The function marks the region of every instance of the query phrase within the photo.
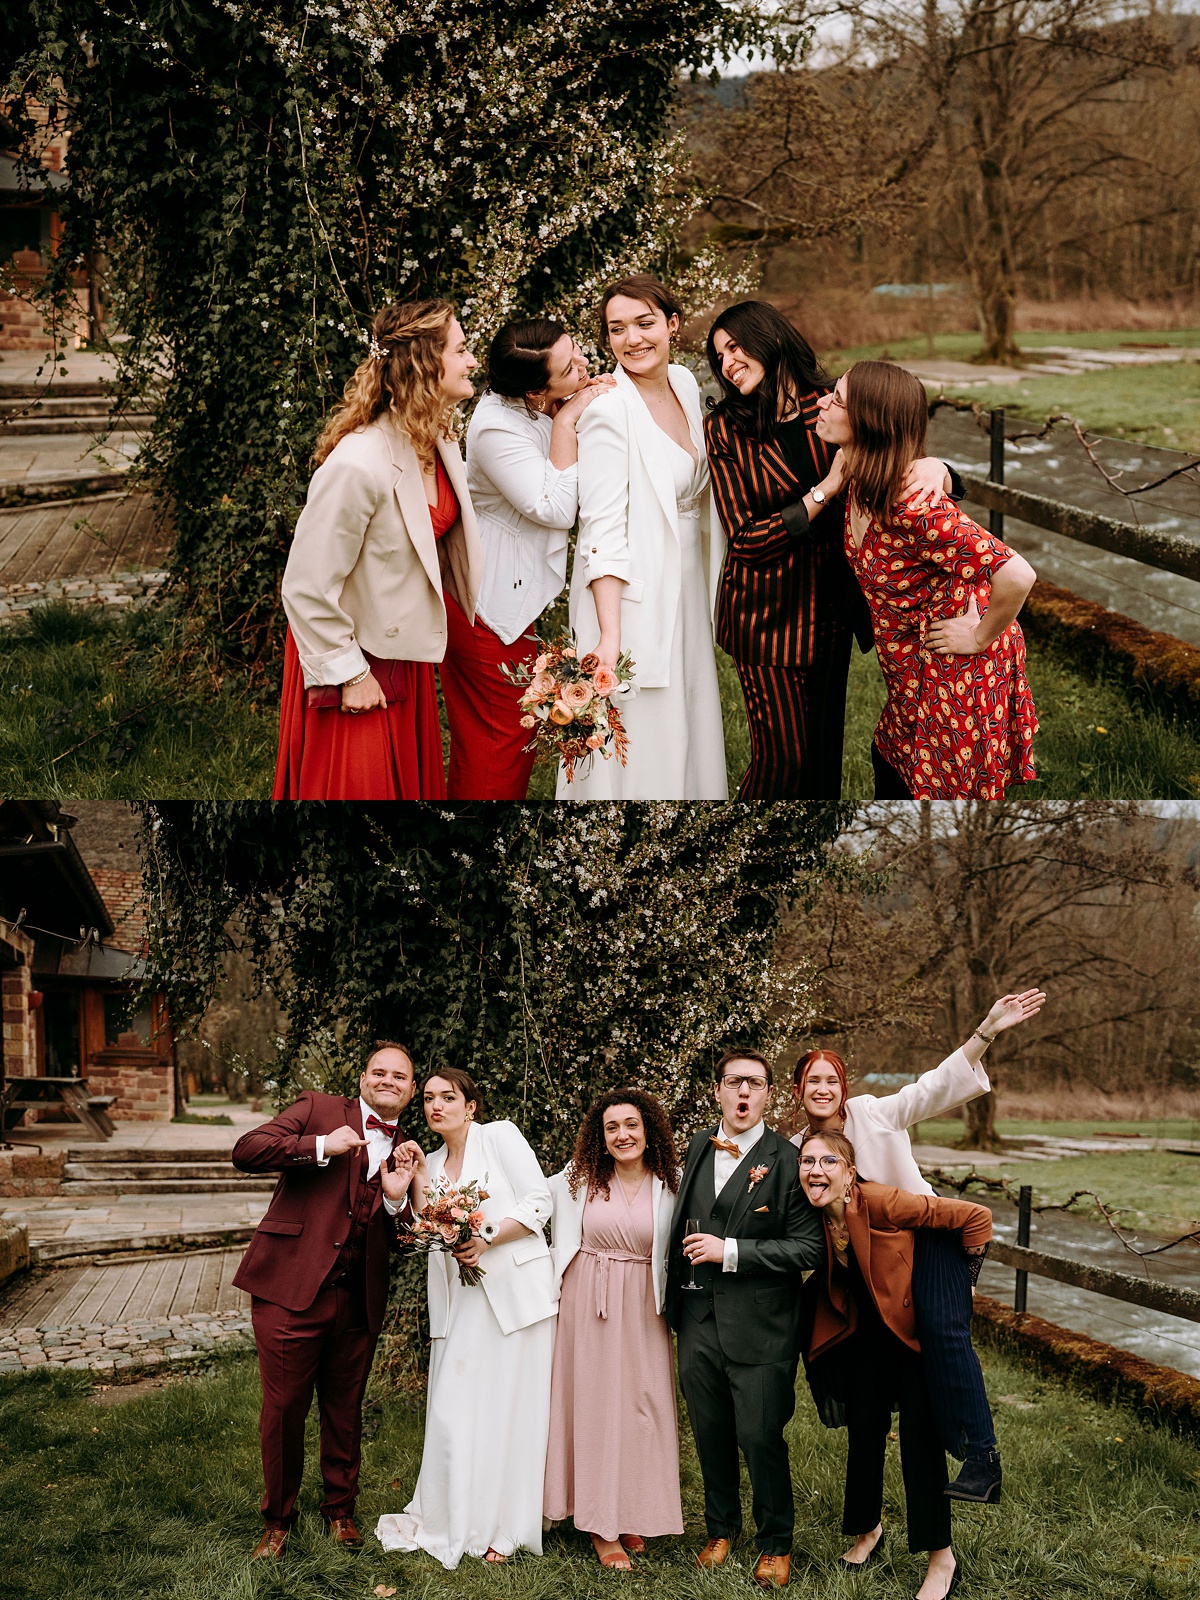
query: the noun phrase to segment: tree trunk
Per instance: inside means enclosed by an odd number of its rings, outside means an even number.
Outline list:
[[[996,1094],[988,1093],[966,1103],[963,1108],[965,1128],[962,1149],[994,1152],[1000,1150],[1001,1142],[995,1128],[996,1112]]]

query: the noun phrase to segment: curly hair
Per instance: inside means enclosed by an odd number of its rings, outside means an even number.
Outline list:
[[[618,1087],[603,1094],[594,1101],[585,1115],[567,1171],[567,1182],[573,1199],[585,1183],[589,1194],[607,1194],[616,1163],[606,1147],[603,1126],[605,1113],[616,1106],[631,1105],[641,1114],[646,1140],[644,1162],[649,1171],[661,1180],[672,1194],[678,1188],[678,1161],[672,1128],[664,1107],[657,1098],[638,1088]]]
[[[453,306],[443,299],[387,305],[376,315],[372,327],[373,342],[387,352],[382,359],[370,354],[359,365],[343,390],[343,399],[329,415],[313,453],[314,468],[322,464],[345,434],[374,421],[386,412],[397,427],[408,435],[424,468],[433,467],[438,440],[451,437],[451,418],[457,404],[441,391],[442,355],[455,313]]]

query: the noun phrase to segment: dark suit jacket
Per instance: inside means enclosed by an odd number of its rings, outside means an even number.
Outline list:
[[[361,1136],[364,1131],[358,1097],[341,1097],[307,1091],[279,1116],[241,1136],[234,1148],[233,1165],[244,1172],[280,1172],[280,1178],[266,1214],[258,1226],[233,1281],[236,1286],[259,1298],[298,1312],[311,1306],[346,1239],[361,1179],[361,1159],[359,1150],[331,1158],[327,1166],[316,1166],[316,1138],[348,1124]],[[373,1335],[380,1331],[387,1302],[391,1250],[399,1244],[399,1229],[376,1194],[367,1229],[365,1268],[367,1320]]]
[[[815,434],[817,391],[800,401],[809,460],[798,476],[778,443],[757,441],[741,431],[720,411],[705,418],[705,437],[715,505],[728,542],[716,609],[716,641],[737,663],[809,668],[816,659],[831,655],[853,632],[864,650],[871,648],[872,632],[868,609],[843,551],[844,498],[840,496],[825,506],[806,534],[795,536],[785,526],[780,513],[825,477],[836,450]]]
[[[858,1182],[847,1199],[846,1217],[853,1253],[867,1289],[885,1325],[912,1350],[920,1350],[912,1298],[914,1229],[928,1227],[959,1231],[965,1247],[986,1244],[992,1235],[992,1216],[987,1207],[971,1202],[912,1193],[876,1183]],[[832,1249],[828,1249],[828,1260],[810,1283],[810,1289],[818,1287],[809,1356],[815,1358],[850,1336],[857,1324],[855,1308],[842,1273],[834,1271]]]
[[[723,1235],[738,1240],[738,1271],[726,1274],[718,1265],[713,1272],[713,1308],[722,1349],[729,1361],[754,1364],[796,1359],[799,1351],[801,1274],[824,1262],[824,1227],[799,1186],[797,1151],[787,1140],[767,1128],[718,1196],[718,1207],[728,1203]],[[672,1223],[665,1310],[669,1325],[678,1329],[690,1293],[680,1287],[689,1268],[681,1252],[692,1188],[701,1159],[708,1149],[715,1126],[696,1135],[689,1146]],[[768,1172],[751,1188],[750,1169],[765,1165]]]

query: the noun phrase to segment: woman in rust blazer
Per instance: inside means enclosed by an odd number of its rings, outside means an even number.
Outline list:
[[[991,1214],[985,1206],[856,1181],[854,1148],[843,1134],[829,1132],[808,1134],[800,1148],[800,1179],[809,1202],[823,1214],[828,1258],[806,1284],[807,1374],[823,1421],[831,1427],[845,1423],[850,1433],[842,1532],[854,1536],[854,1545],[840,1558],[845,1567],[858,1568],[875,1559],[884,1546],[881,1518],[885,1451],[893,1406],[897,1404],[910,1553],[929,1551],[929,1566],[916,1600],[945,1600],[957,1586],[959,1574],[951,1547],[951,1502],[946,1496],[946,1460],[930,1402],[913,1309],[912,1272],[915,1228],[930,1227],[959,1231],[976,1276],[992,1232]]]
[[[716,605],[715,641],[733,659],[744,694],[752,756],[738,790],[738,799],[840,798],[846,691],[852,640],[868,651],[873,644],[869,613],[843,551],[842,457],[816,434],[817,400],[832,387],[810,346],[775,306],[751,300],[726,308],[713,323],[707,339],[708,361],[722,395],[704,421],[714,505],[728,542]],[[963,490],[941,461],[923,457],[912,469],[905,489],[933,495]]]

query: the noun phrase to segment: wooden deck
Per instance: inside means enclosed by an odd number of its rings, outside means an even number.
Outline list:
[[[248,1308],[250,1298],[231,1284],[244,1250],[239,1248],[141,1258],[132,1262],[60,1269],[34,1278],[0,1300],[0,1333],[19,1327],[103,1325],[109,1327],[141,1319],[160,1321],[166,1317],[203,1313],[215,1314]]]
[[[170,522],[149,494],[116,492],[88,498],[51,502],[28,508],[0,509],[0,587],[62,579],[102,579],[114,573],[162,567],[173,537]]]

